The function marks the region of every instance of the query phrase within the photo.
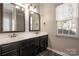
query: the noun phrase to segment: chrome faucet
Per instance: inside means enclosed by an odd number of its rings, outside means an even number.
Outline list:
[[[16,35],[14,32],[13,34],[9,35],[8,36],[12,38],[17,36]]]

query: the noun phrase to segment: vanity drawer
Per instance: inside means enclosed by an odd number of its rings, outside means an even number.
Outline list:
[[[16,42],[7,44],[1,46],[2,48],[2,53],[5,53],[12,50],[17,49],[20,47],[20,42]]]
[[[9,51],[5,53],[2,53],[2,56],[19,56],[18,49],[14,49],[14,50]]]

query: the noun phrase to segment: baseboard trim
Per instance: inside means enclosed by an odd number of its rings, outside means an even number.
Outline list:
[[[48,48],[46,48],[54,52],[63,56],[70,56],[67,54],[54,49]]]

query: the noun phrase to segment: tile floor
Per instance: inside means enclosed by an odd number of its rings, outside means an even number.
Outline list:
[[[62,56],[54,52],[47,49],[46,50],[38,54],[37,56]]]

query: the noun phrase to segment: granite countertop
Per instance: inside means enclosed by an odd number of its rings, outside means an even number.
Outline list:
[[[19,36],[21,35],[11,38],[9,37],[0,39],[0,45],[9,43],[14,42],[15,42],[27,39],[37,37],[45,35],[49,35],[46,33],[41,33],[37,34],[33,33],[28,33],[24,35]]]

